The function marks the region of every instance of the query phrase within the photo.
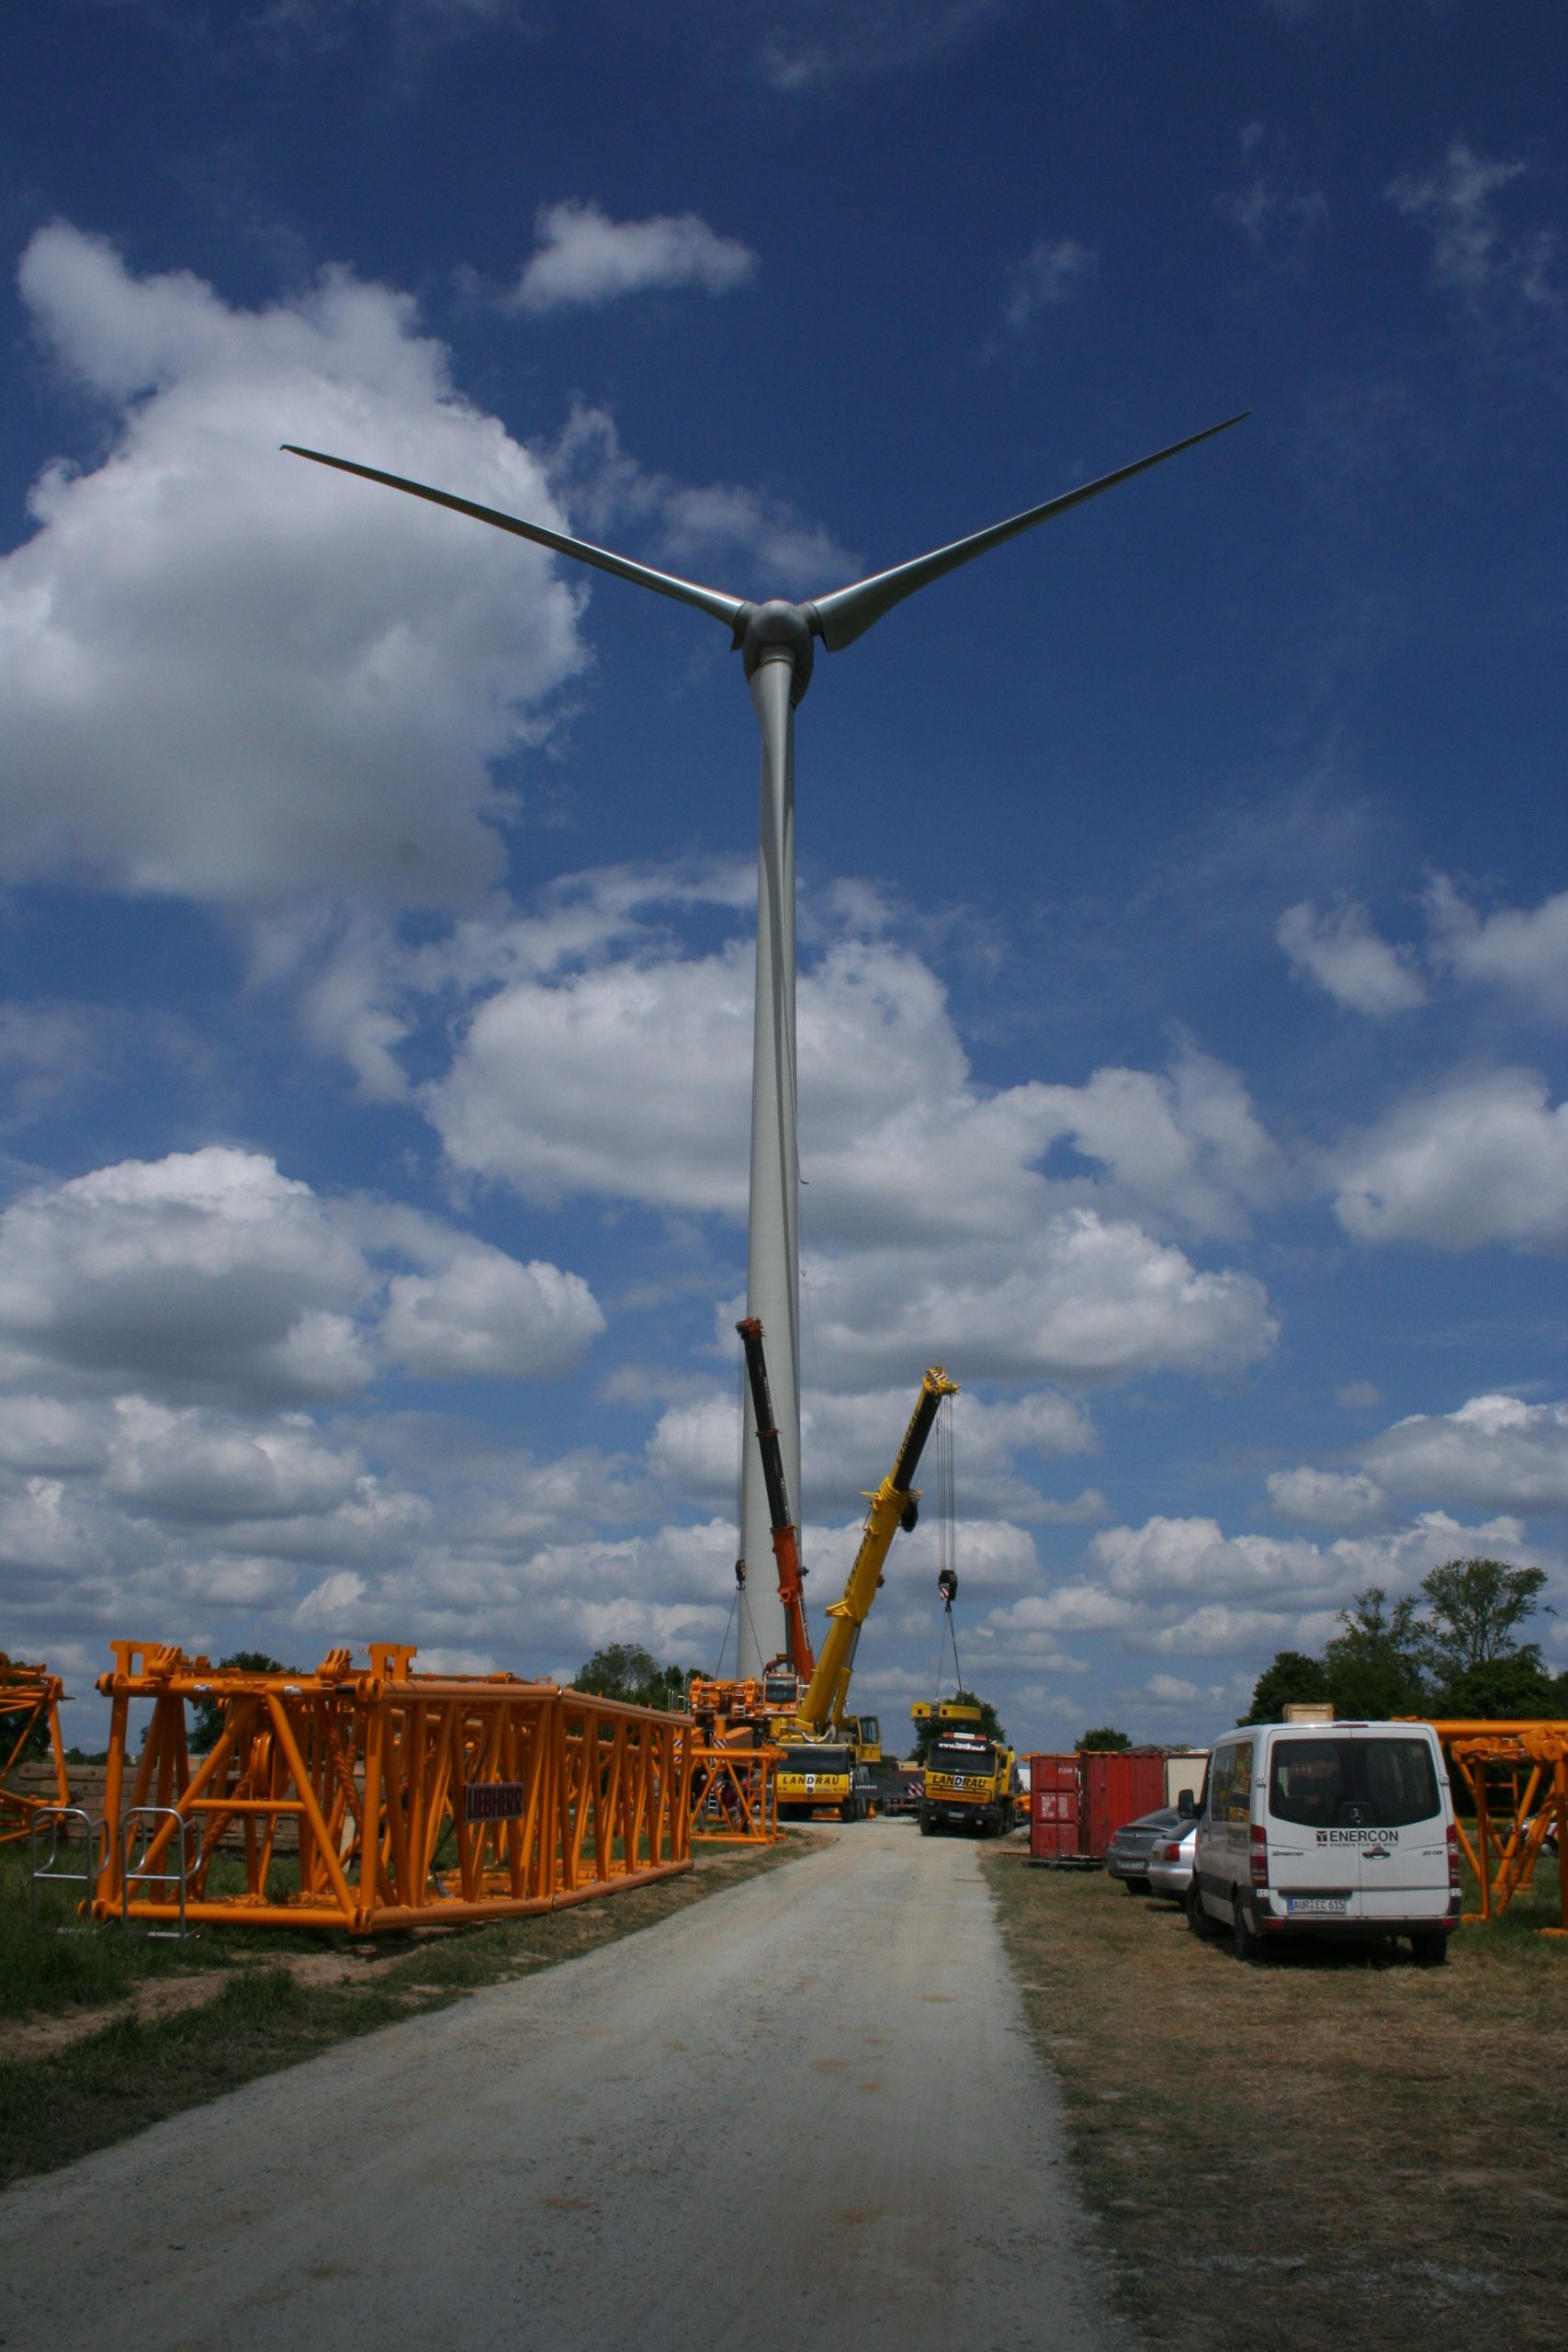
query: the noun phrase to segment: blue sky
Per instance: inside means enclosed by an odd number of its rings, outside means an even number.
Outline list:
[[[15,28],[5,85],[0,578],[0,1647],[56,1662],[84,1694],[116,1635],[310,1661],[335,1642],[413,1638],[427,1662],[565,1673],[615,1637],[711,1667],[731,1602],[757,744],[739,665],[713,624],[472,526],[278,455],[285,438],[334,450],[608,543],[739,595],[824,593],[1250,406],[1247,424],[935,586],[846,653],[821,657],[798,727],[807,1532],[816,1607],[833,1595],[928,1361],[953,1374],[963,1662],[1028,1747],[1109,1719],[1146,1738],[1202,1738],[1235,1716],[1276,1647],[1318,1645],[1352,1594],[1478,1550],[1544,1566],[1565,1599],[1568,880],[1561,811],[1568,284],[1563,18],[1554,6],[1239,0],[1198,10],[998,0],[800,0],[791,10],[620,0],[73,0]],[[862,1693],[893,1724],[931,1685],[938,1627],[933,1528],[903,1544],[862,1650]]]

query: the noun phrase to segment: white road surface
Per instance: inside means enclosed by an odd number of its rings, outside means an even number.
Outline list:
[[[1030,2045],[973,1847],[959,1838],[922,1839],[908,1822],[852,1826],[829,1850],[735,1889],[587,1957],[347,2045],[0,2197],[0,2338],[7,2352],[700,2352],[707,2346],[790,2346],[801,2352],[1110,2352],[1129,2341],[1107,2314],[1066,2161],[1056,2096]]]

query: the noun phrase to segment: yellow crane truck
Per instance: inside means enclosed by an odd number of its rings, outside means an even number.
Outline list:
[[[847,1712],[850,1687],[860,1634],[877,1592],[895,1534],[914,1528],[919,1515],[918,1466],[943,1398],[959,1392],[940,1366],[928,1368],[893,1468],[868,1498],[869,1510],[842,1596],[827,1607],[828,1629],[818,1656],[811,1652],[801,1601],[798,1534],[791,1520],[767,1385],[761,1324],[748,1321],[740,1329],[754,1399],[786,1621],[787,1656],[771,1661],[759,1686],[694,1680],[689,1701],[694,1713],[714,1725],[713,1737],[756,1736],[786,1750],[776,1777],[780,1815],[785,1817],[832,1808],[846,1821],[860,1818],[870,1802],[866,1768],[881,1763],[880,1719]]]
[[[935,1724],[935,1734],[924,1758],[923,1790],[919,1807],[919,1833],[931,1836],[939,1826],[965,1826],[983,1836],[1006,1834],[1013,1826],[1017,1779],[1016,1754],[1003,1743],[982,1733],[980,1706],[960,1702],[918,1702],[910,1712],[916,1724]]]
[[[786,1751],[777,1775],[780,1812],[838,1803],[842,1819],[857,1819],[867,1808],[866,1768],[882,1761],[879,1719],[848,1713],[850,1687],[861,1631],[883,1580],[886,1563],[897,1532],[912,1529],[918,1520],[919,1494],[913,1481],[942,1401],[958,1390],[940,1366],[926,1371],[894,1468],[867,1498],[869,1508],[861,1540],[840,1599],[827,1608],[828,1632],[793,1721],[776,1724],[774,1734]],[[843,1787],[840,1798],[826,1792]]]

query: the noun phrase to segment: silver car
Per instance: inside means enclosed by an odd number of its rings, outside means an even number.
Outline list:
[[[1156,1840],[1149,1854],[1147,1878],[1151,1894],[1182,1903],[1192,1881],[1197,1823],[1195,1817],[1184,1821],[1179,1820],[1168,1836]]]
[[[1149,1860],[1155,1844],[1167,1842],[1188,1826],[1174,1807],[1163,1807],[1117,1829],[1111,1841],[1104,1860],[1107,1872],[1122,1883],[1130,1894],[1140,1895],[1149,1893]]]

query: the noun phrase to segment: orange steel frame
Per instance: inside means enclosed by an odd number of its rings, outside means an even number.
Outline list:
[[[1483,1922],[1502,1917],[1515,1894],[1529,1886],[1547,1836],[1555,1830],[1559,1860],[1561,1925],[1538,1931],[1551,1937],[1568,1937],[1568,1722],[1540,1720],[1453,1720],[1434,1721],[1451,1774],[1471,1799],[1475,1814],[1473,1841],[1461,1819],[1456,1822],[1459,1842],[1477,1878],[1482,1908],[1466,1918]],[[1509,1783],[1506,1792],[1488,1772],[1497,1766],[1509,1770]]]
[[[779,1839],[775,1770],[784,1752],[774,1747],[748,1747],[698,1745],[693,1747],[690,1791],[690,1834],[693,1840],[706,1843],[768,1844]]]
[[[0,1845],[27,1837],[34,1816],[45,1807],[70,1804],[69,1778],[60,1733],[59,1706],[63,1694],[62,1681],[43,1666],[14,1661],[0,1652]],[[53,1798],[32,1795],[5,1785],[40,1717],[47,1721],[55,1790]]]
[[[178,1868],[177,1836],[186,1846],[186,1920],[375,1931],[543,1912],[690,1871],[688,1719],[506,1675],[474,1677],[414,1674],[412,1646],[371,1645],[368,1671],[355,1671],[349,1651],[333,1651],[310,1675],[262,1675],[214,1668],[171,1647],[115,1642],[116,1667],[97,1686],[113,1702],[104,1804],[107,1839],[91,1916],[167,1923],[180,1918],[179,1893],[159,1875]],[[191,1757],[186,1709],[208,1696],[222,1706],[221,1733],[206,1757]],[[243,1891],[209,1884],[212,1863],[226,1832],[243,1849]],[[140,1828],[128,1886],[123,1827],[133,1808],[151,1806],[174,1816]],[[130,1754],[130,1707],[151,1700],[152,1717],[139,1755]],[[283,1822],[298,1829],[298,1872],[274,1860]]]

